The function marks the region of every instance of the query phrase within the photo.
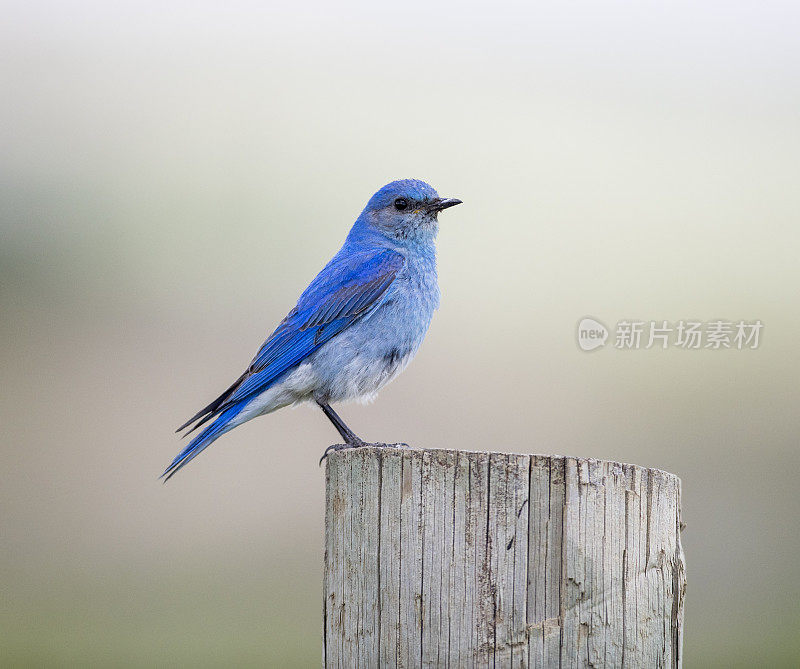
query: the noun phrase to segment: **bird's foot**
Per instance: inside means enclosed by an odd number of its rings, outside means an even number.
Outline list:
[[[367,443],[360,440],[356,441],[340,444],[333,444],[327,447],[319,461],[319,465],[321,466],[323,462],[331,452],[335,452],[351,448],[359,448],[368,445]]]
[[[331,452],[337,452],[343,450],[354,448],[369,447],[386,448],[384,447],[399,448],[411,448],[407,443],[398,443],[390,444],[378,442],[374,443],[370,443],[359,440],[348,443],[338,444],[333,444],[326,448],[319,462],[320,466]]]

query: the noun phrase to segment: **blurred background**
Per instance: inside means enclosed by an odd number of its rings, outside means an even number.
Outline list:
[[[301,291],[334,252],[373,190],[395,178],[418,177],[466,204],[442,215],[438,254],[443,302],[417,360],[373,405],[339,407],[344,418],[365,438],[420,446],[566,454],[612,459],[669,470],[682,477],[687,565],[685,666],[796,666],[800,652],[798,381],[800,366],[797,249],[800,200],[800,11],[795,2],[405,3],[385,6],[346,0],[338,3],[86,2],[6,2],[0,27],[0,303],[0,425],[0,662],[5,666],[318,666],[320,658],[324,471],[316,460],[337,435],[322,413],[305,406],[252,421],[223,438],[165,486],[156,478],[182,446],[172,430],[234,380]],[[765,323],[758,350],[600,350],[585,354],[576,345],[576,322],[591,315],[613,328],[619,320],[756,320]]]

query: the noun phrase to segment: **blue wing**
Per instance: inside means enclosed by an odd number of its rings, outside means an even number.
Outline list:
[[[264,343],[243,375],[219,397],[191,418],[178,431],[195,423],[190,432],[212,419],[217,419],[192,440],[164,473],[168,478],[222,434],[224,428],[253,396],[266,390],[281,377],[329,340],[369,313],[386,298],[393,283],[405,264],[405,256],[390,249],[373,250],[356,253],[338,253],[320,273],[301,296],[297,304]]]
[[[303,294],[295,307],[263,345],[252,362],[246,377],[224,403],[228,405],[264,390],[274,381],[337,334],[344,330],[380,303],[405,263],[404,255],[388,249],[348,258],[344,263],[326,267]]]

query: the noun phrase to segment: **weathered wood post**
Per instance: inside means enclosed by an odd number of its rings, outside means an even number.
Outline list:
[[[332,453],[327,462],[326,529],[324,596],[324,666],[329,667],[681,667],[685,572],[680,537],[680,481],[676,476],[659,470],[613,462],[557,456],[368,447]]]

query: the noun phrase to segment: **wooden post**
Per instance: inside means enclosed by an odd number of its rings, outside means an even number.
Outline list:
[[[681,667],[685,573],[680,537],[680,481],[676,476],[659,470],[607,461],[557,456],[367,447],[332,453],[327,460],[325,579],[324,584],[324,667],[331,667]]]

